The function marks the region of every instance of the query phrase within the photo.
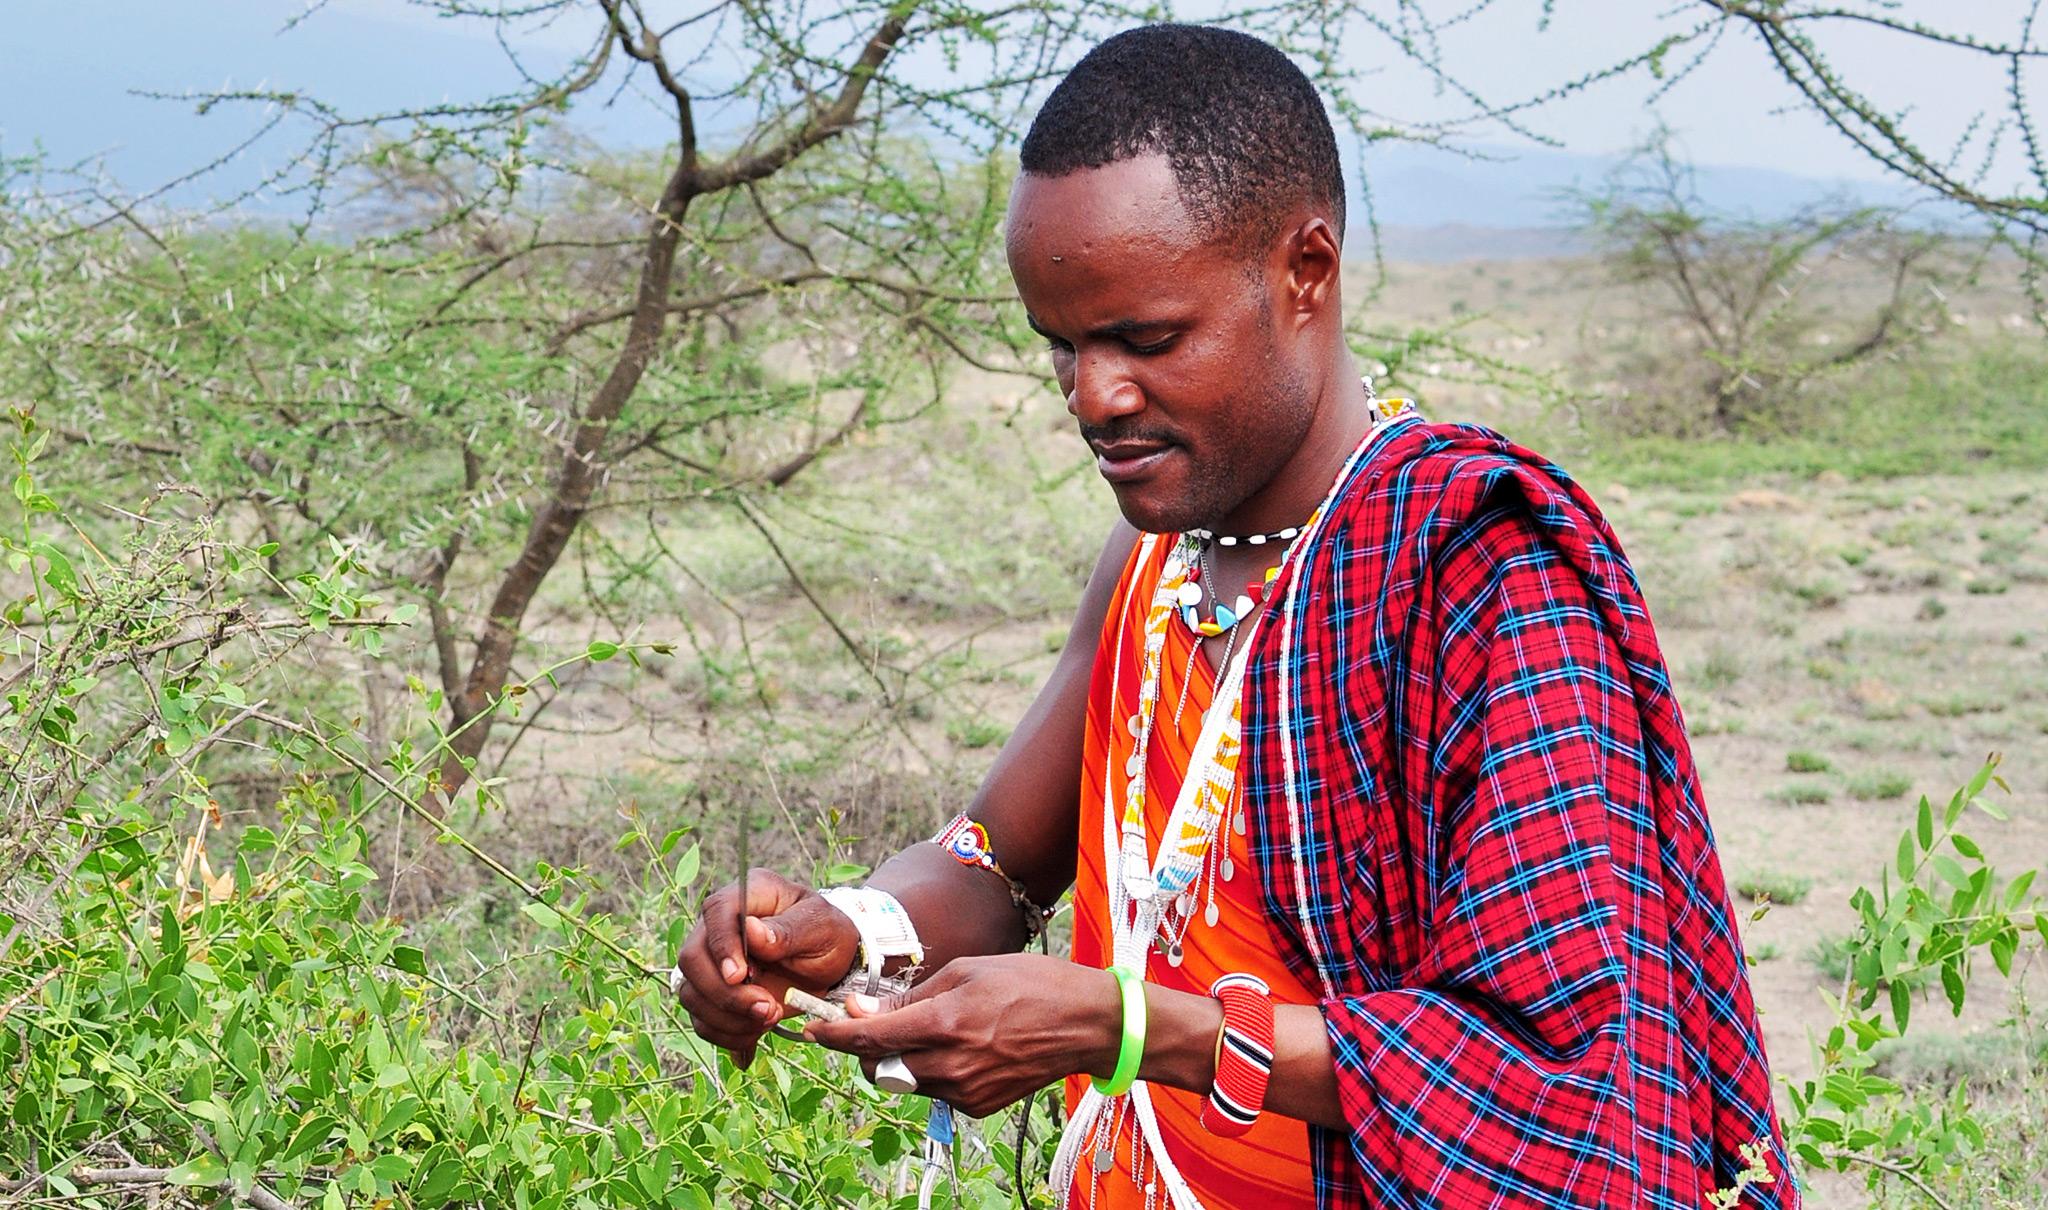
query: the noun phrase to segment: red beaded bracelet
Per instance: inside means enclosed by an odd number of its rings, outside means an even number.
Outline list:
[[[1262,1109],[1273,1061],[1275,1028],[1274,1011],[1267,985],[1253,975],[1234,973],[1220,977],[1210,991],[1223,1005],[1224,1019],[1214,1084],[1201,1116],[1204,1127],[1217,1136],[1234,1137],[1247,1133]]]

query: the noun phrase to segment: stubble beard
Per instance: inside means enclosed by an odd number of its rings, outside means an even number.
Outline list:
[[[1220,434],[1205,455],[1183,445],[1189,461],[1184,490],[1172,501],[1145,515],[1133,515],[1129,507],[1123,508],[1127,519],[1140,529],[1160,533],[1182,532],[1194,528],[1218,529],[1231,514],[1274,481],[1306,439],[1314,418],[1314,405],[1299,374],[1290,373],[1226,398],[1220,409],[1239,420],[1229,431]]]

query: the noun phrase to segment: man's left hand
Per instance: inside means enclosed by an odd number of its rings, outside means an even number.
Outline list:
[[[945,1100],[972,1117],[986,1116],[1072,1073],[1106,1071],[1113,1067],[1121,1037],[1121,1002],[1118,986],[1109,972],[1041,954],[1008,954],[955,959],[910,991],[895,997],[849,996],[847,1021],[807,1023],[804,1034],[825,1046],[858,1056],[870,1081],[879,1058],[900,1054],[918,1082],[917,1094]]]

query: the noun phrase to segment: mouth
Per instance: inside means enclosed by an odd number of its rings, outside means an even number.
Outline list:
[[[1097,456],[1097,468],[1103,478],[1112,483],[1125,483],[1144,478],[1156,469],[1177,447],[1165,442],[1139,440],[1124,440],[1091,444]]]

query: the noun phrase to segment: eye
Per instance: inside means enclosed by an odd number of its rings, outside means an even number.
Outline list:
[[[1072,347],[1068,342],[1056,337],[1046,337],[1046,349],[1055,352],[1070,352]]]
[[[1162,340],[1148,344],[1141,344],[1133,342],[1126,342],[1126,346],[1132,353],[1142,356],[1149,356],[1163,353],[1175,344],[1174,338],[1170,337]]]

